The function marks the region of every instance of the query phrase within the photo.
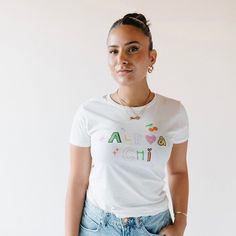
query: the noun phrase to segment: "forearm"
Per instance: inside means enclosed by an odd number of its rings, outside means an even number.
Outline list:
[[[84,205],[85,196],[86,192],[86,186],[79,185],[71,181],[68,186],[67,194],[66,194],[65,215],[65,236],[78,236],[79,234],[79,227],[82,213]]]
[[[179,211],[185,213],[187,213],[188,205],[189,183],[188,178],[188,173],[186,172],[179,172],[181,173],[177,173],[169,175],[169,184],[172,201],[174,213]],[[185,228],[187,223],[187,218],[185,215],[181,214],[176,214],[175,217],[174,223],[177,225],[184,231]]]

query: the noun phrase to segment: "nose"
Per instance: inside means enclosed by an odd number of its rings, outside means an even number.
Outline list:
[[[128,64],[128,60],[127,57],[124,52],[121,51],[119,54],[117,60],[118,58],[118,63],[121,64],[125,65]]]

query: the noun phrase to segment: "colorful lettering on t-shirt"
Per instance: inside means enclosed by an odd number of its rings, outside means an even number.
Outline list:
[[[150,133],[145,135],[145,136],[138,133],[129,134],[123,127],[120,132],[114,131],[111,135],[108,140],[108,143],[122,143],[122,146],[119,147],[117,146],[113,148],[113,155],[117,157],[122,157],[123,159],[130,160],[145,160],[149,163],[152,159],[152,148],[150,147],[146,148],[145,147],[146,151],[138,148],[138,146],[142,145],[146,141],[148,144],[153,146],[156,142],[159,146],[166,146],[166,141],[164,137],[162,136],[157,137],[157,136],[153,133],[158,131],[158,127],[153,125],[153,123],[151,123],[145,126],[148,128],[148,132],[152,132]],[[128,146],[123,146],[125,144]],[[131,145],[136,145],[134,146],[129,146]]]
[[[142,141],[141,143],[142,139],[142,135],[137,133],[135,133],[134,136],[134,144],[139,145],[141,145]]]
[[[129,147],[126,147],[123,149],[122,156],[124,159],[129,159],[130,160],[135,159],[135,150],[133,148]]]
[[[122,156],[120,156],[124,159],[129,160],[143,160],[141,161],[145,160],[145,151],[143,150],[135,150],[134,148],[130,147],[125,147],[122,152]],[[150,161],[151,159],[151,150],[153,149],[149,148],[147,150],[148,152],[146,158],[147,161]],[[115,149],[113,153],[116,153],[116,151]]]
[[[137,151],[137,159],[140,160],[138,159],[144,160],[144,150],[140,151]]]
[[[157,142],[160,146],[166,146],[166,141],[164,137],[162,136],[160,136]]]
[[[151,152],[152,148],[148,148],[147,151],[148,149],[148,154],[147,161],[151,161]]]
[[[128,135],[129,134],[124,134],[124,136],[126,143],[131,143],[132,140],[131,139]]]
[[[113,152],[114,156],[116,155],[119,150],[119,148],[115,148]]]
[[[121,140],[119,132],[113,132],[109,140],[108,139],[108,143],[113,143],[113,142],[115,139],[117,143],[121,143]]]

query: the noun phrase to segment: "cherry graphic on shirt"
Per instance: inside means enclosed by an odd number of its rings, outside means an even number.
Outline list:
[[[153,128],[153,123],[151,123],[145,126],[149,128],[147,129],[151,132],[153,132],[158,131],[158,127],[154,126]]]
[[[154,132],[158,130],[158,128],[156,126],[148,129],[149,131]]]

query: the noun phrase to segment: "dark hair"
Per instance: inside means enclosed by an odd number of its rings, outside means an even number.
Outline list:
[[[109,33],[114,28],[121,25],[131,25],[135,27],[140,29],[149,39],[149,50],[152,50],[153,48],[152,36],[149,27],[149,22],[148,22],[143,14],[134,13],[130,13],[128,14],[127,14],[122,18],[114,22],[109,31]]]

